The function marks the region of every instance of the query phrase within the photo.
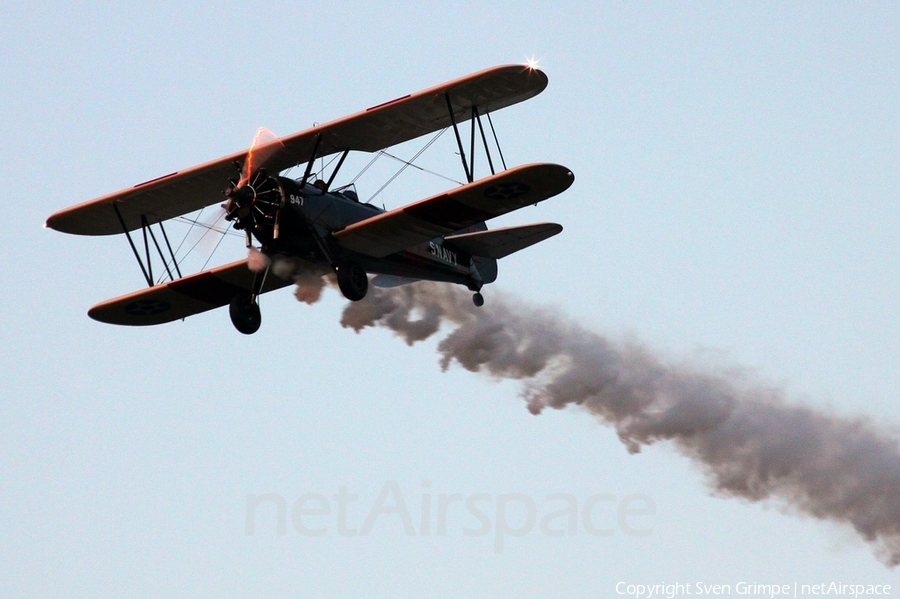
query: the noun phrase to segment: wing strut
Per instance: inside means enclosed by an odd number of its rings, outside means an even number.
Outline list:
[[[168,250],[173,264],[175,268],[178,278],[182,278],[182,274],[171,245],[169,241],[165,230],[163,226],[162,221],[158,221],[158,225],[161,231]],[[170,279],[171,277],[171,271],[170,273]]]
[[[473,183],[473,178],[472,174],[469,169],[462,143],[452,106],[448,92],[444,94],[446,101],[449,115],[455,134],[459,149],[462,162],[468,183]]]
[[[461,159],[468,183],[473,183],[475,175],[475,154],[476,124],[479,131],[486,158],[492,175],[496,174],[485,132],[482,124],[480,111],[478,106],[474,104],[471,106],[470,127],[470,152],[467,160],[449,94],[445,92],[444,96],[446,101],[450,119],[456,138]],[[489,112],[484,112],[487,117],[500,158],[503,165],[503,170],[507,170],[505,162]]]
[[[318,134],[315,140],[315,144],[308,163],[301,183],[301,190],[306,183],[311,173],[320,145],[322,139],[322,135]]]
[[[474,114],[477,120],[478,126],[485,151],[490,170],[492,175],[496,174],[489,150],[486,138],[480,117],[477,107],[473,107]],[[499,151],[499,145],[498,148]]]
[[[167,259],[165,258],[154,234],[145,216],[141,215],[142,226],[145,231],[149,233],[152,240],[162,261],[170,280],[174,281],[175,279],[169,267]],[[148,270],[150,265],[149,254],[148,256]],[[145,246],[146,244],[146,233],[145,234]],[[171,252],[171,247],[169,247],[169,248]]]
[[[470,167],[469,171],[472,178],[470,181],[474,180],[475,174],[474,167],[475,169],[475,119],[477,112],[477,106],[473,105],[471,110],[470,129]]]
[[[121,224],[136,259],[140,267],[149,286],[153,287],[153,282],[151,274],[148,273],[132,239],[129,231],[123,219],[116,203],[113,203],[112,205],[118,219]]]
[[[344,150],[334,170],[328,180],[325,187],[326,190],[330,189],[333,182],[344,161],[351,150],[349,148]]]
[[[150,247],[151,239],[171,281],[176,281],[169,266],[169,259],[165,256],[148,220],[144,214],[140,217],[146,263],[142,259],[133,240],[116,203],[111,204],[127,238],[134,255],[149,286],[154,286]],[[179,278],[183,277],[164,228],[161,222],[157,222],[162,233],[171,261],[174,266]]]
[[[504,172],[507,168],[500,146],[496,133],[496,131],[492,123],[492,120],[489,112],[486,114],[493,136],[501,161]]]

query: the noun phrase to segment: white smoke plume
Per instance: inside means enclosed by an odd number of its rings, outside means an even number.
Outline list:
[[[248,268],[255,273],[261,272],[268,268],[271,263],[271,259],[255,247],[250,247],[248,253]]]
[[[390,289],[371,288],[364,300],[347,305],[340,323],[359,332],[366,327],[385,326],[411,345],[443,330],[446,334],[437,345],[443,370],[455,362],[470,371],[522,382],[521,395],[532,413],[578,405],[614,428],[630,453],[659,441],[667,441],[702,467],[715,494],[753,501],[770,500],[793,511],[850,526],[873,547],[879,558],[890,567],[900,564],[900,452],[897,439],[865,418],[847,418],[785,400],[783,390],[760,386],[738,373],[708,371],[687,365],[668,365],[641,345],[616,343],[548,310],[538,309],[492,293],[490,304],[475,310],[468,293],[447,284],[421,283]]]
[[[326,281],[332,275],[324,276],[326,271],[320,266],[301,259],[278,254],[271,258],[255,248],[251,247],[248,254],[248,268],[254,272],[262,272],[269,268],[271,274],[285,280],[293,280],[296,286],[294,295],[298,301],[309,304],[316,303],[321,297]]]

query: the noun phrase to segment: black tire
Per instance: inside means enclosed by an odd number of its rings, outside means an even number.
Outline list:
[[[234,297],[230,304],[230,316],[233,324],[236,329],[243,334],[248,335],[255,333],[260,328],[261,322],[261,314],[259,306],[249,293],[243,293]]]
[[[480,292],[476,292],[473,296],[473,302],[476,307],[480,307],[483,306],[484,302],[485,301],[483,296]]]
[[[346,261],[337,268],[337,276],[339,287],[343,295],[350,301],[358,301],[364,298],[368,289],[368,277],[361,265],[354,261]]]

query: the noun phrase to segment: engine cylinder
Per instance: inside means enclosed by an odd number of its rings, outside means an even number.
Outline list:
[[[232,221],[236,229],[250,231],[257,240],[264,245],[270,242],[275,236],[280,213],[284,206],[284,193],[278,178],[269,176],[263,168],[255,173],[242,185],[238,186],[238,180],[232,180],[231,186],[224,191],[228,200],[225,206],[227,220]]]

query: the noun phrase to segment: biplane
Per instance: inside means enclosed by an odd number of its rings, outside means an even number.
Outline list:
[[[322,274],[334,273],[343,296],[354,302],[366,296],[371,273],[373,285],[390,286],[423,279],[460,284],[472,291],[475,306],[485,303],[480,289],[497,278],[497,260],[560,233],[563,227],[550,222],[488,230],[485,221],[560,194],[574,182],[573,172],[558,164],[538,163],[495,170],[482,117],[490,123],[490,113],[538,95],[549,83],[544,72],[529,66],[499,66],[378,105],[352,115],[182,171],[175,172],[54,213],[44,226],[63,232],[82,235],[108,235],[124,233],[149,287],[96,305],[87,312],[94,320],[121,325],[157,325],[227,305],[236,330],[249,335],[258,330],[261,320],[258,296],[293,283],[268,266],[251,270],[246,259],[183,277],[163,222],[220,203],[232,228],[243,232],[248,248],[255,248],[269,259],[287,256]],[[451,190],[390,211],[359,200],[353,186],[332,186],[349,152],[372,153],[432,133],[453,128],[467,182]],[[476,130],[493,174],[474,181]],[[327,180],[312,171],[316,160],[328,156],[338,161]],[[169,279],[155,282],[150,259],[158,254]],[[299,179],[281,175],[285,170],[304,165],[306,170]],[[469,120],[469,152],[467,157],[460,128]]]

